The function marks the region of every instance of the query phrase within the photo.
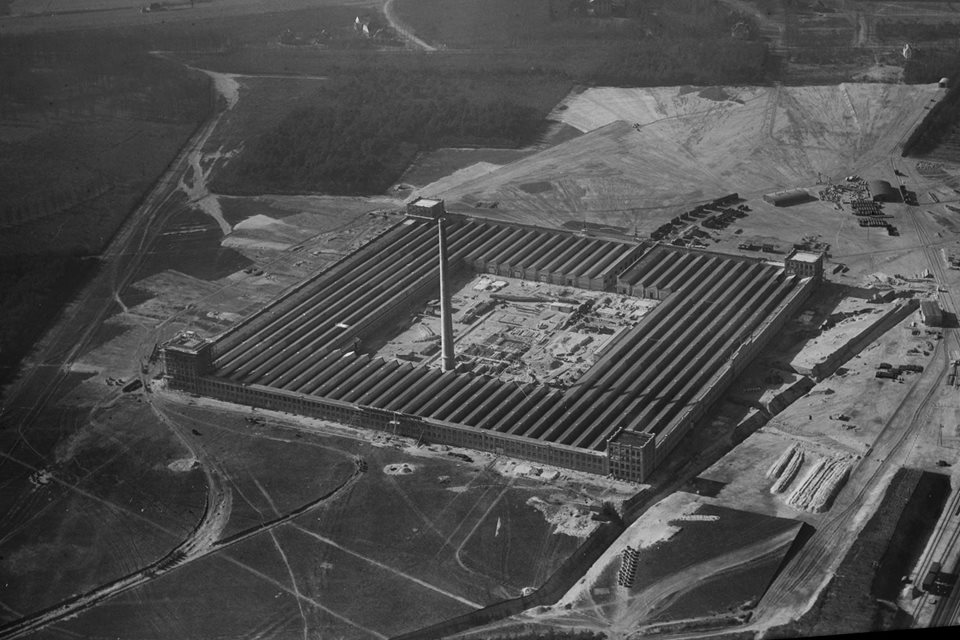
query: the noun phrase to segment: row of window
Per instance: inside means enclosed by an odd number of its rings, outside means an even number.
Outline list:
[[[425,422],[418,423],[400,416],[397,425],[406,436],[420,437],[440,443],[482,450],[496,451],[522,458],[549,463],[568,468],[585,470],[601,474],[605,473],[605,459],[601,456],[551,447],[547,443],[529,442],[519,442],[490,434]],[[359,424],[368,428],[384,429],[390,426],[389,416],[375,413],[367,413],[352,407],[329,404],[320,399],[301,397],[287,397],[267,391],[245,388],[232,382],[207,379],[202,380],[200,391],[210,396],[266,408],[313,415],[341,422]]]

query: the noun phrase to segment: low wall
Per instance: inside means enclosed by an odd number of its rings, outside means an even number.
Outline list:
[[[781,412],[782,410],[807,393],[815,386],[815,382],[811,379],[805,376],[799,376],[793,382],[774,393],[761,397],[760,403],[770,415],[775,415]]]
[[[875,340],[905,319],[919,307],[919,302],[915,299],[910,299],[888,311],[858,334],[853,337],[826,358],[809,369],[793,367],[799,372],[821,380],[831,375],[842,365],[859,353]]]

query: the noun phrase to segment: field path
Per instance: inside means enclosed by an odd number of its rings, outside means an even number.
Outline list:
[[[220,493],[218,501],[211,505],[208,498],[207,508],[201,521],[190,536],[165,556],[132,573],[69,599],[61,603],[34,613],[0,628],[0,637],[4,640],[21,637],[78,614],[122,593],[143,585],[184,565],[225,549],[254,536],[269,532],[303,514],[337,498],[351,487],[363,474],[363,461],[357,458],[355,471],[332,491],[283,515],[219,541],[215,539],[225,524],[224,513],[229,513],[229,505],[224,504],[229,493],[221,492],[219,486],[215,486],[210,494]],[[298,599],[305,598],[299,593]]]

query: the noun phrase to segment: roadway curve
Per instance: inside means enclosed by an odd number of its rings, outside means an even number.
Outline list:
[[[205,512],[200,522],[183,542],[163,557],[134,572],[48,608],[34,613],[0,628],[0,638],[7,640],[19,638],[79,613],[131,589],[139,587],[180,567],[207,556],[224,550],[240,542],[269,531],[338,497],[349,490],[359,479],[366,469],[366,462],[356,457],[354,472],[330,492],[289,512],[264,523],[240,532],[220,541],[216,540],[227,521],[223,514],[229,515],[229,499],[224,500],[223,496],[229,497],[229,493],[222,491],[222,485],[216,483],[211,486],[211,492],[216,498],[213,503],[208,499]]]
[[[122,307],[119,295],[137,273],[150,247],[168,220],[178,209],[174,196],[180,188],[181,176],[192,169],[191,158],[198,154],[226,111],[218,111],[197,129],[131,215],[125,220],[99,258],[102,263],[97,273],[39,344],[33,358],[35,364],[25,367],[21,377],[8,388],[4,410],[0,414],[0,428],[9,429],[5,435],[4,454],[0,458],[0,470],[13,460],[26,468],[46,466],[50,442],[38,443],[31,432],[61,396],[68,392],[70,367],[87,348],[99,327],[116,309],[108,301],[116,302]],[[231,495],[221,472],[199,448],[192,446],[175,424],[157,411],[161,419],[200,461],[207,479],[208,493],[204,513],[188,537],[165,556],[141,569],[54,606],[27,616],[0,628],[0,638],[14,638],[46,626],[160,575],[187,561],[220,549],[224,542],[216,543],[229,517]],[[65,437],[80,424],[60,424],[59,437]],[[147,347],[142,344],[136,355],[139,360]]]

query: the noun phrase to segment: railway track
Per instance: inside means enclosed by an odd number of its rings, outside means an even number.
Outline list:
[[[942,343],[936,343],[934,358],[941,366],[929,366],[910,390],[904,400],[887,421],[873,448],[854,472],[847,487],[859,487],[857,493],[846,499],[847,505],[820,528],[808,542],[795,559],[775,581],[756,610],[755,620],[773,619],[780,610],[807,610],[819,591],[817,583],[825,584],[830,575],[824,568],[839,562],[852,544],[858,534],[861,511],[868,501],[869,495],[898,468],[909,449],[920,425],[919,418],[940,388],[948,370],[948,361]],[[809,597],[808,603],[798,602],[798,598]]]
[[[957,520],[960,509],[960,491],[954,490],[949,501],[944,507],[942,515],[918,563],[913,584],[918,584],[928,573],[934,562],[945,563],[950,552],[960,540],[960,525]],[[960,612],[960,600],[957,589],[935,612],[931,620],[931,626],[942,626],[951,624]],[[930,593],[924,592],[917,600],[910,612],[914,620],[917,620],[922,609],[929,604],[932,597]]]

